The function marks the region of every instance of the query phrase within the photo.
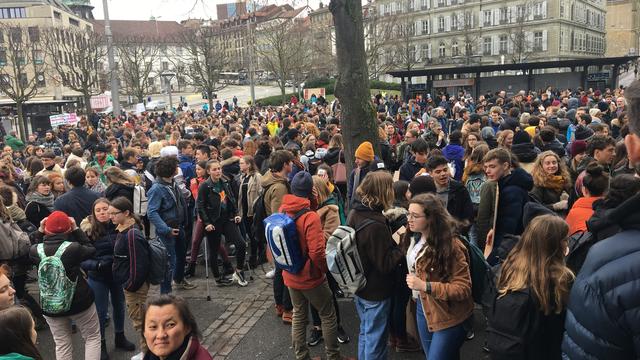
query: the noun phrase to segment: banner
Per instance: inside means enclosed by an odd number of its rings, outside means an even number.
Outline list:
[[[65,114],[51,115],[50,118],[50,123],[52,127],[52,128],[57,126],[66,125],[75,125],[78,121],[78,119],[76,113],[63,113]]]
[[[92,96],[90,99],[91,108],[93,109],[100,110],[105,109],[110,106],[111,106],[111,100],[110,96],[104,95],[100,95],[96,96]]]
[[[310,100],[311,96],[315,94],[317,98],[321,96],[326,97],[325,94],[325,88],[305,88],[304,91],[303,95],[305,100]]]
[[[136,104],[136,114],[139,115],[140,115],[146,111],[145,104],[143,103],[140,103]]]

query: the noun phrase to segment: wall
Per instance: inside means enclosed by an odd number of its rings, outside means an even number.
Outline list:
[[[484,94],[488,91],[494,92],[502,89],[506,90],[508,95],[512,95],[518,91],[527,89],[527,78],[523,75],[510,75],[506,76],[483,77],[480,81],[480,94]],[[561,73],[537,74],[533,75],[534,78],[532,91],[552,86],[562,89],[567,88],[575,88],[581,86],[581,72],[566,72]]]

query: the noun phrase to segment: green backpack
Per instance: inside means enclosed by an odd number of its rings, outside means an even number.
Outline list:
[[[72,281],[67,277],[65,269],[61,259],[62,254],[71,243],[65,240],[59,247],[53,256],[45,256],[43,243],[37,246],[37,251],[41,260],[38,267],[39,287],[41,302],[41,306],[44,311],[51,314],[60,314],[70,310],[73,298],[76,290],[77,280]]]

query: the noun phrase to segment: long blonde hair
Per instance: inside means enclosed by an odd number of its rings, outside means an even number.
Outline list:
[[[327,181],[319,176],[315,175],[312,177],[313,181],[313,185],[316,190],[317,194],[317,199],[318,205],[322,205],[329,197],[330,195],[329,187]]]
[[[543,166],[543,162],[546,157],[551,156],[555,158],[558,164],[558,169],[554,175],[563,177],[564,183],[564,187],[567,188],[570,184],[570,177],[569,173],[565,164],[555,152],[549,150],[543,152],[539,154],[535,161],[531,174],[533,178],[534,185],[540,187],[549,187],[549,177],[544,170]]]
[[[105,177],[107,178],[108,182],[114,184],[127,185],[131,186],[135,185],[135,181],[121,169],[115,166],[107,168],[104,172]]]
[[[357,195],[360,197],[362,204],[372,209],[380,208],[381,206],[382,210],[390,208],[392,205],[394,200],[393,181],[392,175],[385,171],[369,172],[356,190]]]
[[[565,265],[564,252],[567,246],[569,228],[566,222],[558,216],[548,214],[537,217],[531,221],[503,264],[497,287],[499,298],[511,292],[529,288],[532,295],[537,299],[543,313],[547,316],[553,312],[557,314],[561,313],[567,304],[571,284],[574,278],[572,271]]]

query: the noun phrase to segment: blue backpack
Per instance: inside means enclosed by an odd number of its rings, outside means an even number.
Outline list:
[[[296,226],[296,222],[299,217],[312,210],[308,209],[302,209],[295,214],[293,218],[284,213],[275,213],[263,220],[265,231],[265,236],[275,263],[278,268],[294,274],[300,272],[304,267],[306,263],[306,254],[303,254],[300,245]]]

